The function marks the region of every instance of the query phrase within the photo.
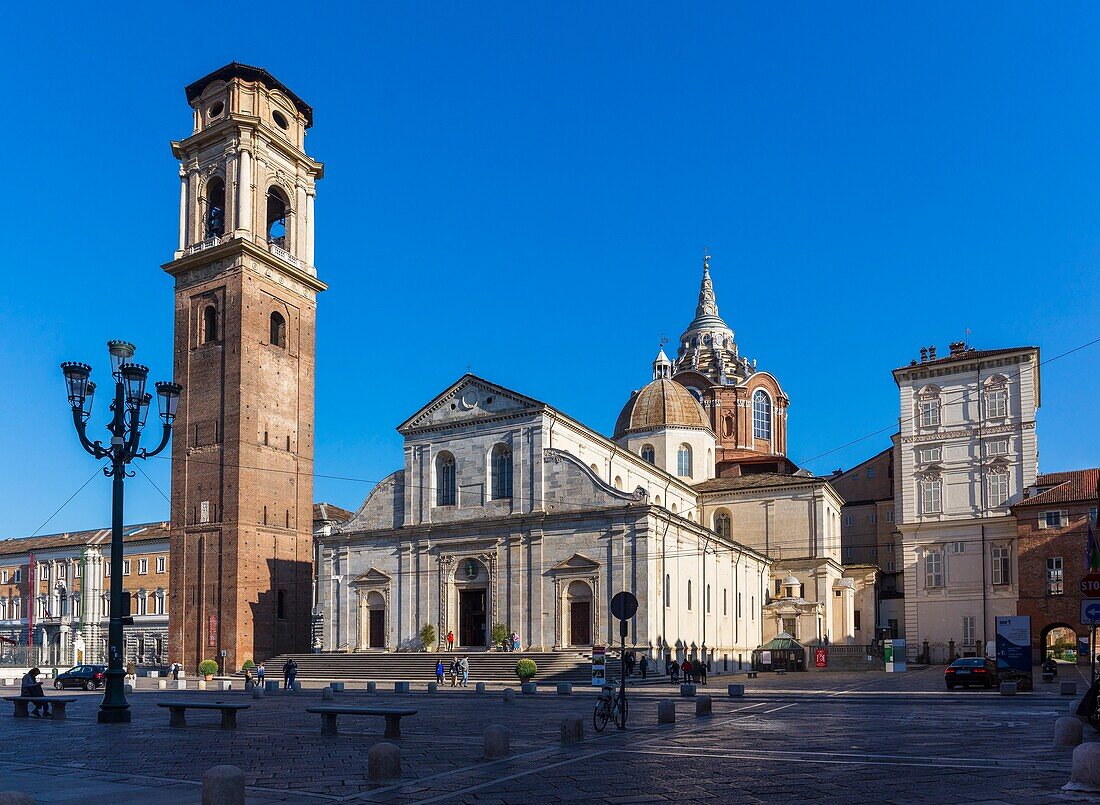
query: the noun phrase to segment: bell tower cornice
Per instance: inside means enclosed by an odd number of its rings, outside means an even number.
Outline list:
[[[229,238],[214,245],[194,249],[183,256],[163,265],[162,270],[176,278],[185,277],[189,272],[206,267],[215,262],[236,262],[241,258],[248,258],[263,269],[253,266],[253,270],[264,276],[273,271],[315,293],[327,290],[328,286],[303,268],[277,256],[267,249],[248,240],[237,238]],[[249,261],[245,259],[245,265],[250,265]]]

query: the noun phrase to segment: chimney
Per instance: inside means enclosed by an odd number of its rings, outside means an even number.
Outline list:
[[[923,363],[928,360],[928,347],[920,347],[920,362]]]
[[[949,344],[950,356],[960,355],[966,351],[966,341],[956,341]]]
[[[936,349],[935,345],[931,345],[928,349],[928,360],[932,361],[936,360]]]

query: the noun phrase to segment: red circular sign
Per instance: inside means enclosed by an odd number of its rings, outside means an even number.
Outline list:
[[[1080,589],[1083,596],[1087,598],[1100,598],[1100,573],[1088,573],[1082,579],[1080,585]]]

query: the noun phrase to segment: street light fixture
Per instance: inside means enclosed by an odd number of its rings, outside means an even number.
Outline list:
[[[81,446],[96,459],[109,459],[110,464],[104,468],[104,474],[112,479],[112,526],[110,572],[110,602],[108,667],[104,697],[98,715],[99,723],[123,723],[132,721],[125,695],[123,626],[128,613],[123,613],[123,496],[126,465],[136,458],[146,459],[161,453],[168,444],[182,388],[176,383],[160,382],[155,384],[163,429],[159,445],[152,451],[138,447],[153,396],[145,392],[148,368],[131,362],[136,347],[127,341],[108,341],[112,372],[115,383],[114,397],[110,405],[111,419],[106,426],[111,435],[109,446],[104,446],[102,442],[89,440],[86,431],[96,384],[90,381],[91,366],[77,362],[61,363],[74,423]]]

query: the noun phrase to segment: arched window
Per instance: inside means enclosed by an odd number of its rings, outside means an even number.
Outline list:
[[[594,474],[598,477],[600,476],[600,471],[598,467],[595,463],[594,463],[590,465],[590,468]]]
[[[729,514],[724,511],[720,511],[715,516],[715,523],[714,530],[719,536],[728,539],[731,537],[731,519]]]
[[[691,580],[687,580],[687,609],[690,611],[692,608],[692,584]]]
[[[665,581],[665,588],[664,593],[665,603],[666,608],[671,606],[671,590],[670,575],[666,574]]]
[[[442,452],[437,456],[436,479],[436,506],[450,506],[456,504],[456,488],[455,461],[453,455],[448,452]]]
[[[284,249],[288,248],[286,233],[286,220],[289,210],[289,203],[284,193],[280,188],[273,186],[267,192],[267,238],[268,242]]]
[[[213,304],[209,304],[204,308],[202,318],[202,330],[200,336],[200,342],[204,344],[216,342],[218,337],[217,330],[217,313],[216,308]]]
[[[614,485],[617,490],[622,490],[623,486],[622,480],[620,476],[616,476],[614,480]]]
[[[677,475],[683,477],[693,477],[692,466],[692,450],[689,444],[681,444],[677,453]]]
[[[760,388],[753,394],[753,430],[754,438],[770,439],[772,431],[771,410],[771,401],[767,393]]]
[[[225,231],[225,186],[223,178],[214,177],[207,184],[205,200],[205,233],[204,238],[221,237]]]
[[[493,448],[491,460],[491,479],[492,499],[508,499],[512,498],[513,480],[513,471],[512,452],[508,446],[499,443]]]
[[[270,314],[270,334],[269,341],[271,345],[286,349],[286,319],[277,311]]]
[[[654,447],[650,444],[644,444],[641,449],[640,454],[643,460],[651,464],[655,464],[655,454]]]

